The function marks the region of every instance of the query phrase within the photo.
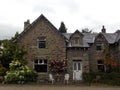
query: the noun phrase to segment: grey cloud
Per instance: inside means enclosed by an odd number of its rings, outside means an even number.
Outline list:
[[[106,24],[105,23],[97,20],[96,20],[93,18],[89,16],[84,16],[84,18],[83,16],[84,20],[89,21],[91,25],[96,26],[100,25],[99,26]]]
[[[37,3],[35,3],[33,8],[33,12],[40,12],[44,13],[45,12],[50,13],[54,13],[55,11],[53,7],[55,4],[56,3],[50,2],[46,1],[48,0],[45,0],[41,1]]]
[[[106,33],[107,32],[113,33],[119,29],[120,29],[120,22],[114,23],[115,24],[110,24],[100,21],[94,19],[89,16],[84,16],[84,19],[90,22],[90,24],[93,28],[93,31],[96,32],[101,32],[102,26],[104,25],[106,29]]]
[[[65,10],[69,10],[66,12],[72,13],[70,14],[78,12],[79,10],[80,5],[78,1],[76,0],[54,0],[53,2],[47,1],[49,0],[45,0],[40,2],[36,4],[38,5],[35,5],[34,9],[33,7],[33,12],[43,12],[52,13],[59,12],[56,7],[63,8],[61,9],[65,8]]]
[[[62,6],[66,7],[69,11],[70,13],[74,13],[78,12],[80,7],[80,3],[76,0],[61,0],[60,2]]]
[[[33,8],[33,12],[40,12],[44,13],[45,12],[50,13],[54,13],[55,12],[54,9],[48,6],[45,6],[37,5]]]
[[[18,31],[20,31],[20,27],[16,27],[12,25],[2,24],[0,22],[0,40],[6,39],[10,39],[13,35],[14,37],[14,34]]]

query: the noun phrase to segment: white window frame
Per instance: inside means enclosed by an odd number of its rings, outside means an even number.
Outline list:
[[[107,71],[105,70],[105,66],[104,62],[102,63],[98,63],[99,60],[100,62],[100,58],[98,61],[97,59],[97,68],[99,72],[98,66],[103,66],[104,67],[104,71],[103,72]],[[102,61],[103,60],[101,60],[101,61]]]
[[[34,60],[34,71],[35,69],[35,65],[46,65],[47,66],[47,63],[45,63],[45,60],[48,62],[47,59],[35,59],[38,61],[36,64]],[[46,72],[38,72],[41,73],[47,73],[47,71],[46,69]],[[49,67],[45,68],[47,69]],[[41,63],[41,61],[42,61],[42,62]]]

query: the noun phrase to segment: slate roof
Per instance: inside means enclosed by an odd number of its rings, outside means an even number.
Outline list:
[[[89,47],[89,43],[94,43],[96,36],[100,34],[100,33],[85,33],[81,33],[84,35],[83,38],[83,46],[79,46],[82,47]],[[119,39],[120,41],[120,30],[119,32],[113,33],[101,33],[102,35],[103,35],[110,45],[111,44],[112,44],[118,41]],[[74,33],[63,33],[64,36],[69,40],[71,35]]]
[[[112,44],[119,41],[120,39],[120,30],[116,31],[118,32],[112,33],[82,33],[77,30],[73,33],[60,33],[56,27],[42,14],[37,18],[37,19],[24,30],[23,31],[19,36],[18,39],[20,39],[25,33],[29,31],[30,27],[31,28],[42,19],[46,20],[56,31],[58,33],[68,42],[69,42],[71,35],[72,35],[77,32],[83,35],[83,45],[79,47],[89,47],[89,43],[94,43],[95,39],[97,35],[102,34],[108,42],[110,44]]]
[[[110,44],[111,44],[115,43],[117,36],[117,34],[115,33],[102,33],[108,42]]]
[[[84,37],[83,36],[83,41],[87,42],[88,43],[94,43],[95,38],[97,34],[96,33],[90,34],[92,33],[83,33]]]
[[[114,33],[116,33],[116,41],[117,43],[120,39],[120,30],[118,30]]]

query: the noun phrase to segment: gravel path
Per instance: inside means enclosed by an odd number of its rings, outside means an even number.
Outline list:
[[[115,87],[101,86],[84,86],[70,85],[0,85],[0,90],[120,90],[120,87]]]

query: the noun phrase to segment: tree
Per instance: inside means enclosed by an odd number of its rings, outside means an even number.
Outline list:
[[[14,42],[16,42],[17,38],[19,37],[19,33],[17,31],[14,36],[15,37],[13,37],[10,39]]]
[[[82,33],[92,33],[92,30],[88,29],[89,28],[84,28],[83,30],[82,28]]]
[[[66,27],[65,26],[64,22],[61,22],[61,24],[59,28],[59,31],[62,33],[66,33],[67,31]]]
[[[2,66],[6,68],[9,68],[9,64],[11,61],[12,59],[13,61],[13,52],[15,49],[15,47],[13,43],[9,40],[2,40],[4,41],[0,41],[2,42],[2,47],[4,48],[1,48],[1,54],[0,58]]]
[[[15,41],[18,36],[16,33],[15,35],[12,39],[8,40],[2,40],[1,42],[2,48],[0,48],[1,56],[0,54],[0,59],[2,66],[8,69],[9,69],[9,64],[11,61],[16,59],[21,60],[24,62],[26,61],[23,59],[23,55],[26,53],[23,49],[19,48],[18,47],[17,43]]]

